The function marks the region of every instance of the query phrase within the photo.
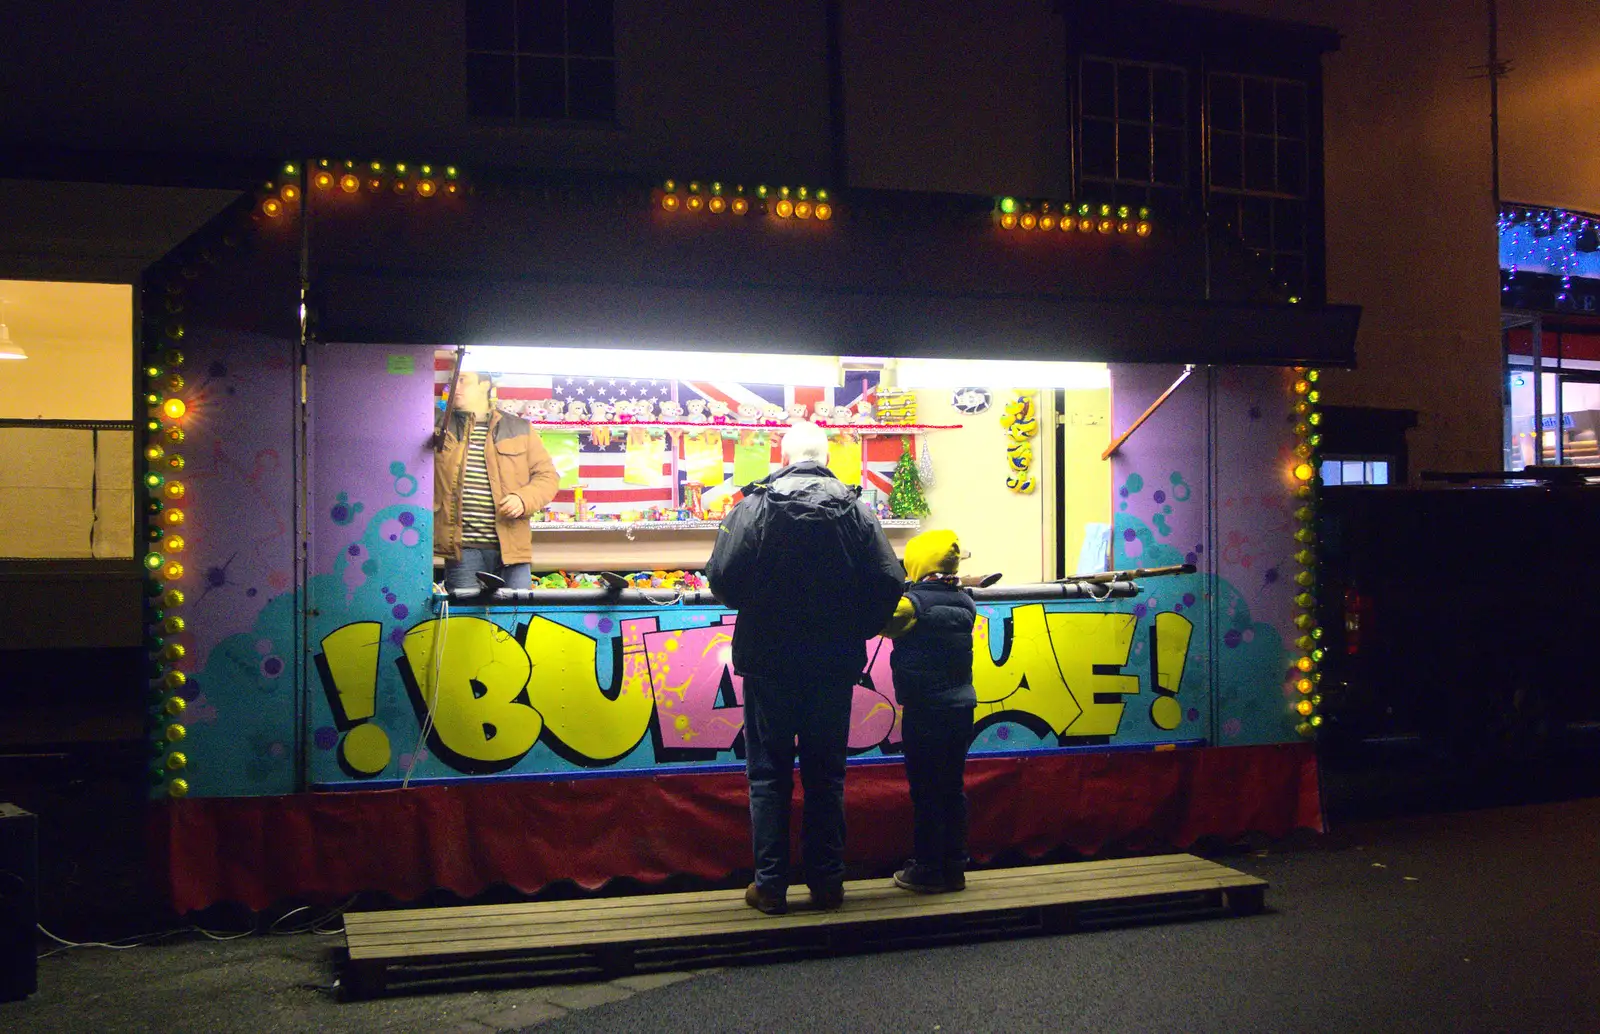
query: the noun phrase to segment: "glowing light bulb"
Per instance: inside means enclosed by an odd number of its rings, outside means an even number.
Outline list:
[[[281,200],[270,196],[261,203],[261,212],[269,218],[277,218],[283,213],[283,204]]]
[[[1002,228],[1008,230],[1016,228],[1018,221],[1016,215],[1012,213],[1006,213],[1001,216],[999,221]]]
[[[184,485],[178,481],[169,481],[163,487],[163,492],[168,499],[174,500],[178,500],[184,497],[186,490]]]
[[[175,560],[169,560],[162,569],[162,576],[165,581],[175,581],[183,577],[184,571],[183,565],[179,562]]]
[[[1296,704],[1296,710],[1300,715],[1309,717],[1314,711],[1314,706],[1309,699],[1301,699]]]
[[[185,595],[181,589],[171,588],[161,595],[164,605],[169,608],[174,608],[182,605],[185,601]]]
[[[1047,214],[1039,216],[1038,225],[1038,229],[1042,231],[1050,231],[1054,229],[1056,224],[1056,219],[1052,216]]]
[[[325,190],[330,188],[336,180],[330,172],[323,170],[316,173],[313,178],[313,184],[319,189]]]
[[[735,197],[731,203],[731,210],[734,215],[745,215],[749,209],[749,204],[748,200],[742,197]]]
[[[355,193],[360,189],[361,181],[359,177],[352,173],[347,173],[339,177],[339,185],[341,190],[346,193]]]
[[[185,460],[183,456],[178,454],[174,454],[167,457],[166,464],[170,469],[176,472],[184,469],[185,465]]]
[[[687,211],[698,211],[704,206],[704,201],[698,194],[691,194],[685,199],[684,206]]]
[[[786,198],[782,198],[777,203],[775,207],[775,213],[777,217],[787,219],[793,214],[794,207],[793,202]]]
[[[300,191],[297,185],[291,183],[283,186],[280,192],[280,196],[285,203],[292,203],[298,199]]]
[[[153,551],[145,556],[143,562],[147,569],[154,570],[159,569],[164,562],[164,557],[158,552]]]
[[[185,541],[181,535],[167,535],[162,544],[163,551],[169,554],[174,554],[181,553],[184,549],[186,545]]]
[[[424,178],[417,183],[417,193],[423,197],[429,197],[434,196],[437,190],[437,185],[433,180]]]
[[[661,206],[663,210],[671,212],[678,210],[680,203],[680,199],[676,194],[670,193],[665,193],[661,200]]]
[[[797,218],[803,219],[807,219],[811,217],[813,210],[812,202],[807,201],[798,201],[794,207],[794,213]]]
[[[1309,678],[1302,677],[1296,680],[1295,684],[1295,688],[1300,694],[1305,695],[1309,694],[1313,691],[1314,685],[1313,681]]]
[[[1136,224],[1135,231],[1138,237],[1147,237],[1151,234],[1153,227],[1149,221],[1140,221]]]
[[[714,214],[721,214],[727,210],[727,203],[726,199],[720,196],[714,196],[708,200],[707,205],[708,210]]]
[[[1315,469],[1308,463],[1302,463],[1296,465],[1293,469],[1293,474],[1295,478],[1303,482],[1308,481],[1315,475]]]
[[[181,418],[187,413],[187,406],[181,398],[170,398],[161,404],[162,413],[170,419],[176,420]]]
[[[1038,219],[1032,212],[1022,214],[1018,221],[1019,226],[1024,230],[1033,230],[1037,225]]]

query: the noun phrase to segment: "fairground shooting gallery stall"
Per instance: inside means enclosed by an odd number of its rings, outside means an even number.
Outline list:
[[[978,596],[978,722],[968,773],[977,859],[1169,845],[1319,824],[1314,753],[1319,632],[1313,625],[1317,367],[1351,361],[1356,313],[1346,308],[1246,300],[1257,282],[1238,255],[1158,213],[1048,200],[806,190],[795,183],[489,181],[443,166],[295,161],[148,272],[142,295],[141,406],[146,404],[152,827],[175,906],[330,899],[369,889],[408,899],[438,888],[469,896],[499,882],[530,892],[559,880],[724,878],[749,864],[739,679],[727,665],[732,622],[699,580],[720,513],[776,464],[783,427],[800,415],[828,429],[831,468],[863,489],[897,546],[920,528],[952,528],[972,555],[963,570],[1002,577]],[[533,521],[533,590],[447,595],[432,547],[434,432],[456,365],[496,375],[499,408],[527,419],[560,471],[560,493]],[[848,860],[860,874],[884,870],[908,851],[910,828],[888,642],[880,643],[852,714]],[[1189,564],[1194,573],[1083,582],[1070,575]]]

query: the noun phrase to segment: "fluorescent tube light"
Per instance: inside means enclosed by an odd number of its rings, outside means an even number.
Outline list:
[[[698,352],[676,350],[487,345],[469,346],[462,368],[475,371],[560,376],[621,376],[637,378],[823,386],[843,386],[839,360],[832,356],[750,353]]]
[[[1096,389],[1110,387],[1109,368],[1105,363],[1054,361],[933,359],[906,358],[895,361],[895,383],[902,388],[955,388],[959,387]]]

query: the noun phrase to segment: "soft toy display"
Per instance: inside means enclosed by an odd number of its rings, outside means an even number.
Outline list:
[[[1033,439],[1038,435],[1037,392],[1030,390],[1015,390],[1001,413],[1001,422],[1007,433],[1006,453],[1008,470],[1006,485],[1012,491],[1023,494],[1032,493],[1035,483],[1031,472],[1034,460]]]

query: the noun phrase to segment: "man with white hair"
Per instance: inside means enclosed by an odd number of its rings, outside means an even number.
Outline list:
[[[846,486],[827,468],[828,440],[820,426],[802,421],[789,426],[781,441],[782,469],[743,489],[744,499],[724,517],[706,573],[713,594],[738,614],[732,645],[733,668],[742,677],[755,877],[746,894],[747,904],[769,915],[786,912],[789,877],[789,826],[797,743],[804,795],[802,854],[813,906],[830,910],[842,905],[845,831],[843,793],[854,682],[866,666],[865,643],[887,625],[902,591],[903,571],[877,519],[860,497],[859,487]]]

